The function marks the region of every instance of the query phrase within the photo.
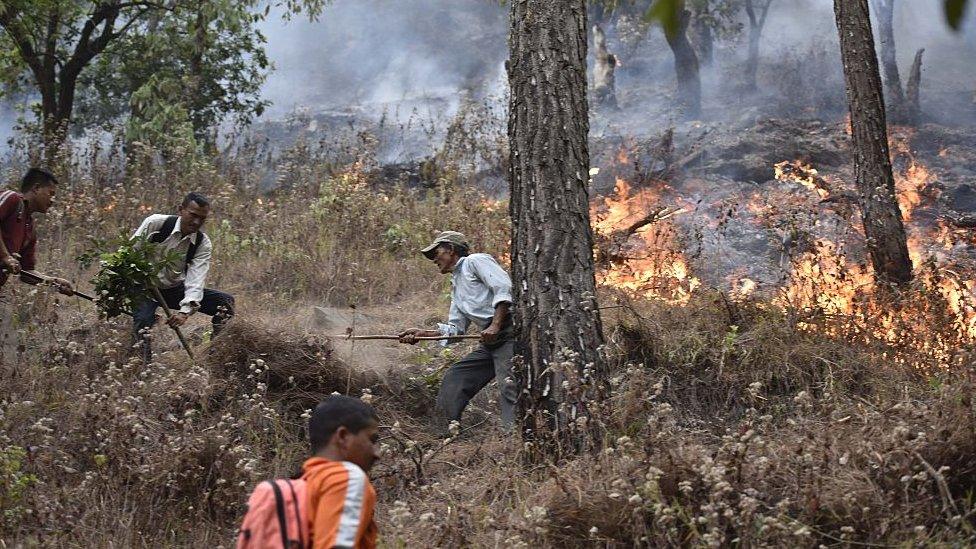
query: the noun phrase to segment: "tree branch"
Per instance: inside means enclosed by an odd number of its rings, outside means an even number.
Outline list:
[[[768,13],[773,0],[767,0],[765,5],[762,8],[762,10],[759,25],[760,29],[764,28]]]
[[[758,24],[752,0],[745,0],[745,10],[747,15],[749,19],[750,27],[755,28]]]
[[[9,5],[0,10],[0,24],[14,43],[20,53],[21,57],[35,75],[35,78],[40,78],[43,73],[43,66],[40,58],[31,40],[31,33],[25,28],[19,18],[19,13],[13,7]]]

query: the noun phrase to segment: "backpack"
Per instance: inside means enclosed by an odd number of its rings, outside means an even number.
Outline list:
[[[160,229],[149,237],[149,241],[155,243],[161,243],[172,234],[179,216],[172,215],[167,217]],[[185,259],[186,265],[189,266],[203,237],[203,233],[199,230],[196,234],[195,242],[191,242],[186,254]]]
[[[256,486],[248,501],[246,513],[238,535],[236,549],[305,549],[310,547],[308,514],[306,492],[306,481],[299,479],[278,479],[262,482]]]
[[[23,199],[18,201],[16,210],[15,212],[17,221],[20,221],[24,212],[25,208]],[[0,203],[4,202],[8,197],[15,194],[15,192],[11,190],[7,190],[0,193]]]

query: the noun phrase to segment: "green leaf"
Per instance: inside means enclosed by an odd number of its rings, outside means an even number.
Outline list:
[[[965,14],[968,0],[943,0],[944,6],[944,10],[947,23],[954,31],[959,31]]]
[[[656,21],[661,24],[666,34],[671,35],[679,31],[680,25],[680,19],[685,4],[684,0],[656,0],[647,11],[644,15],[643,20],[648,23]]]

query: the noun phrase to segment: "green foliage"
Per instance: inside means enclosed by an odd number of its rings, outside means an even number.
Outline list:
[[[20,446],[8,446],[0,450],[0,511],[2,518],[0,525],[4,531],[13,526],[27,513],[27,507],[24,503],[25,495],[31,487],[37,483],[37,479],[35,475],[27,473],[23,470],[24,461],[28,452]]]
[[[943,0],[944,8],[947,24],[955,31],[959,31],[966,11],[968,0]]]
[[[645,22],[659,22],[662,26],[666,35],[671,35],[677,33],[680,28],[681,15],[685,8],[685,0],[655,0],[645,14],[644,17]]]
[[[155,284],[156,279],[163,270],[174,266],[181,260],[181,253],[175,250],[165,253],[154,243],[144,236],[129,237],[122,233],[116,240],[109,242],[96,242],[93,248],[78,258],[84,266],[90,265],[97,259],[100,265],[100,270],[92,280],[96,296],[96,301],[100,314],[106,318],[110,318],[124,314],[131,314],[139,303],[147,298],[147,289]]]
[[[258,95],[271,67],[264,50],[266,39],[256,27],[261,17],[250,12],[245,2],[205,2],[196,9],[170,12],[146,24],[147,32],[135,33],[120,39],[109,55],[103,56],[83,75],[76,120],[80,128],[111,122],[128,117],[126,128],[128,138],[166,150],[212,141],[213,128],[229,117],[238,126],[263,113],[268,104]]]
[[[19,92],[41,95],[44,115],[60,122],[70,119],[75,130],[131,117],[139,120],[129,129],[141,139],[167,142],[168,130],[176,125],[181,142],[189,124],[197,141],[210,141],[215,127],[229,116],[239,123],[245,123],[267,106],[258,93],[271,67],[264,50],[265,38],[256,28],[275,6],[284,10],[286,19],[302,12],[315,19],[330,0],[283,0],[263,3],[257,0],[172,0],[165,2],[129,2],[125,0],[4,0],[0,5],[0,95]],[[65,95],[63,88],[74,91]]]
[[[132,114],[126,127],[126,137],[129,142],[137,142],[154,147],[167,154],[179,151],[193,151],[196,147],[196,141],[190,113],[179,97],[181,90],[178,82],[158,75],[152,75],[147,82],[132,94]]]

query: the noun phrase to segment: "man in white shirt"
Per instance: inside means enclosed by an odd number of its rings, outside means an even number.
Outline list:
[[[464,334],[472,323],[480,330],[481,340],[479,347],[449,368],[444,377],[437,398],[438,406],[448,419],[460,421],[463,410],[474,396],[493,379],[497,381],[500,393],[501,418],[504,427],[509,428],[513,422],[518,390],[511,373],[511,362],[514,349],[513,328],[510,311],[512,301],[510,277],[492,256],[483,253],[469,254],[469,245],[464,234],[452,231],[446,231],[439,234],[431,245],[420,251],[437,265],[441,273],[452,275],[452,298],[447,324],[438,324],[438,330],[411,329],[398,334],[402,343],[415,344],[418,337],[450,336]]]
[[[161,271],[158,278],[157,285],[168,307],[174,311],[173,316],[166,322],[173,327],[182,326],[192,314],[199,311],[212,317],[213,335],[216,336],[222,327],[234,314],[234,298],[230,294],[203,287],[211,264],[212,244],[208,236],[200,230],[210,213],[210,201],[200,193],[190,192],[184,199],[176,216],[153,214],[146,218],[133,236],[146,236],[159,247],[161,253],[168,253],[175,250],[181,254],[181,260]],[[155,322],[159,303],[148,298],[135,309],[133,316],[135,333],[142,341],[144,358],[150,357],[149,341],[146,334]]]

